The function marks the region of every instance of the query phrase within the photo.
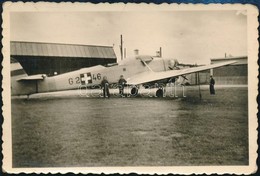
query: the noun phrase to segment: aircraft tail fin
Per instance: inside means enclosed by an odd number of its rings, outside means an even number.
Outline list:
[[[15,62],[11,63],[11,77],[19,77],[24,76],[22,77],[27,76],[28,76],[28,75],[19,62]]]

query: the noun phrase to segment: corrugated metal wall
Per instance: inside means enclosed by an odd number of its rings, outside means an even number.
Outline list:
[[[212,63],[216,63],[233,60],[238,62],[234,64],[233,65],[229,65],[219,68],[217,68],[213,69],[213,74],[216,84],[221,85],[244,85],[248,84],[248,71],[247,58],[246,56],[244,57],[238,57],[228,58],[212,59],[211,61]]]
[[[227,76],[223,77],[214,77],[215,81],[217,85],[244,85],[248,84],[248,77],[246,76]]]
[[[81,68],[90,67],[96,65],[105,65],[109,63],[114,63],[117,61],[115,53],[113,47],[105,46],[78,45],[61,44],[45,43],[23,42],[11,42],[11,57],[17,60],[22,65],[25,70],[29,75],[38,74],[46,74],[50,76],[54,75],[54,71],[59,74],[77,70]]]
[[[18,42],[12,41],[11,44],[11,55],[14,56],[40,56],[45,57],[43,56],[58,57],[63,57],[84,58],[116,58],[115,51],[114,53],[113,47],[106,46],[102,46],[80,45],[58,44],[49,43],[45,43],[23,42]]]

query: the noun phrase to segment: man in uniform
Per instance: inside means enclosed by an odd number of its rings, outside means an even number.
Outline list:
[[[122,97],[124,97],[124,88],[127,81],[124,79],[123,75],[121,75],[119,80],[118,83],[119,91],[119,95]]]
[[[105,98],[107,98],[105,97],[110,98],[109,87],[109,83],[106,76],[104,76],[102,82],[101,81],[101,86],[103,90],[103,97]]]
[[[215,88],[214,90],[215,81],[212,76],[211,74],[210,79],[210,94],[215,94]]]

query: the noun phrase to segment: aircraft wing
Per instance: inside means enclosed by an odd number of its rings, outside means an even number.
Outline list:
[[[42,80],[47,76],[43,74],[39,74],[38,75],[34,75],[23,77],[16,80],[18,81],[29,81]]]
[[[141,73],[127,79],[127,84],[132,85],[136,85],[160,80],[183,75],[193,73],[202,71],[220,67],[232,64],[237,62],[235,61],[227,61],[229,62],[224,62],[216,64],[209,65],[197,67],[188,68],[177,70],[172,70],[168,71],[158,72],[149,71]]]

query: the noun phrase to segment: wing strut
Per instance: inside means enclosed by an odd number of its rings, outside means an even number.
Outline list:
[[[200,86],[200,79],[199,72],[197,73],[198,75],[197,79],[198,77],[198,81],[199,93],[200,101],[202,98]]]
[[[141,60],[142,64],[143,63],[152,73],[153,71],[148,65],[145,61]]]

